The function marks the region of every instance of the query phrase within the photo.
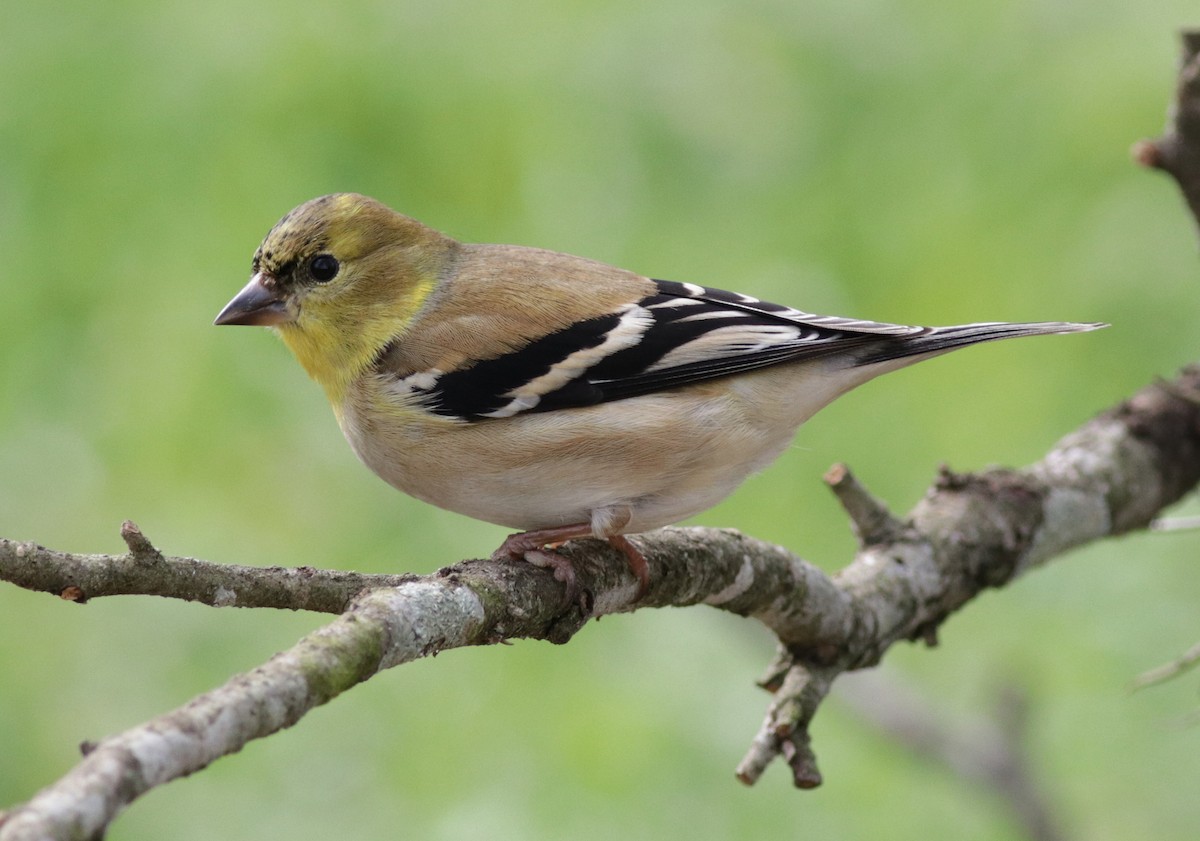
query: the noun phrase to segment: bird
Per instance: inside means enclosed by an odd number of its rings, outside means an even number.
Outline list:
[[[462,243],[363,194],[339,193],[307,200],[278,220],[253,255],[250,280],[220,312],[214,324],[266,326],[276,331],[307,373],[323,388],[346,439],[361,461],[392,487],[435,506],[515,530],[492,555],[493,559],[524,560],[548,568],[573,591],[575,568],[556,548],[570,540],[592,537],[607,541],[625,557],[641,599],[651,586],[645,555],[628,537],[676,523],[714,506],[787,449],[800,425],[840,395],[882,374],[976,343],[1013,337],[1091,331],[1104,323],[976,323],[942,327],[911,326],[816,314],[693,283],[659,280],[582,257],[524,246]]]

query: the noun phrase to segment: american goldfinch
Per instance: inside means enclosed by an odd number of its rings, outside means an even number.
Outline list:
[[[1085,331],[1105,325],[1091,323],[985,323],[932,328],[817,315],[700,285],[656,280],[584,258],[526,247],[461,243],[363,195],[339,194],[315,198],[291,211],[272,228],[254,255],[251,280],[217,316],[215,324],[271,326],[327,395],[344,435],[361,460],[385,481],[412,496],[442,508],[522,531],[507,538],[494,555],[553,566],[556,576],[573,587],[574,575],[567,560],[546,547],[580,537],[604,538],[625,555],[644,595],[649,579],[645,558],[627,536],[681,521],[716,504],[782,453],[801,424],[841,394],[877,376],[967,345],[1000,338]]]

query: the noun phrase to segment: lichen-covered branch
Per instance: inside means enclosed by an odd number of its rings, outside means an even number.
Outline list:
[[[381,670],[454,647],[495,643],[511,637],[537,637],[563,643],[587,621],[576,602],[564,603],[562,586],[546,571],[528,564],[478,561],[456,565],[429,576],[369,590],[354,599],[344,614],[260,667],[156,719],[90,746],[87,755],[69,774],[25,804],[0,817],[0,839],[97,838],[118,813],[134,799],[155,786],[202,769],[217,758],[240,750],[246,743],[292,725],[307,712]],[[807,593],[816,616],[823,600],[837,597],[828,576],[779,549],[731,532],[697,529],[666,531],[646,538],[647,553],[659,574],[649,602],[687,604],[703,601],[719,605],[783,602],[799,593]],[[626,610],[637,586],[623,560],[602,544],[572,548],[581,584],[591,590],[597,611]],[[54,591],[78,586],[69,574],[89,559],[6,541],[0,543],[0,570],[9,581],[31,577],[30,565],[57,564]],[[132,553],[101,562],[132,576],[126,568],[147,559],[142,569],[150,580],[166,581],[159,566],[177,564],[181,579],[197,562],[163,557],[127,524],[124,531]],[[220,583],[232,593],[230,603],[243,603],[237,591],[243,570]],[[295,571],[262,570],[268,583],[290,582]],[[127,587],[140,593],[162,585],[142,585],[128,580]],[[191,599],[195,593],[189,585],[173,595]],[[264,581],[251,581],[251,590],[261,593]]]
[[[895,536],[879,543],[865,542],[853,562],[834,577],[834,584],[847,600],[845,636],[786,641],[784,656],[767,685],[777,697],[737,774],[743,781],[752,783],[774,754],[788,758],[799,786],[817,778],[805,725],[812,716],[811,706],[825,695],[832,674],[875,664],[899,640],[935,642],[938,625],[985,588],[1002,586],[1024,572],[1086,542],[1148,526],[1157,514],[1200,483],[1200,367],[1189,367],[1174,381],[1153,384],[1062,439],[1041,461],[1023,470],[993,469],[980,474],[958,475],[945,471],[904,523],[883,530]],[[861,504],[862,492],[853,491],[856,502],[847,507],[853,517],[864,516],[872,523],[885,521],[874,505]],[[782,721],[777,711],[803,710],[803,714]],[[841,485],[854,482],[839,471],[832,478]]]
[[[0,539],[0,579],[30,590],[55,594],[66,600],[83,604],[93,598],[121,595],[153,595],[192,601],[219,607],[264,607],[342,613],[356,594],[370,588],[399,585],[416,577],[411,575],[370,575],[333,569],[261,567],[212,563],[187,557],[167,557],[154,548],[134,523],[125,521],[120,532],[130,551],[121,555],[65,553],[32,543]]]
[[[9,839],[99,839],[115,816],[135,798],[154,787],[203,768],[216,759],[240,750],[246,743],[292,725],[312,708],[325,702],[384,668],[422,656],[432,650],[471,642],[482,614],[478,599],[465,587],[416,583],[368,592],[340,617],[261,666],[163,716],[87,747],[85,759],[54,785],[41,791],[29,803],[0,817],[0,838]]]

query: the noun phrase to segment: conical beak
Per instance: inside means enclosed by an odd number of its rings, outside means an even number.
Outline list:
[[[282,294],[273,280],[262,272],[257,272],[246,286],[227,304],[214,321],[214,325],[235,325],[272,326],[291,320]]]

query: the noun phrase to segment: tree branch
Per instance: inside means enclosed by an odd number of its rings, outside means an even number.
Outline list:
[[[418,578],[414,575],[374,575],[330,569],[265,567],[219,564],[186,557],[163,556],[132,521],[121,525],[121,535],[130,550],[124,555],[76,554],[52,550],[34,543],[21,543],[0,539],[0,579],[30,590],[58,595],[63,599],[83,604],[93,598],[122,595],[152,595],[197,602],[217,607],[277,608],[342,614],[354,596],[366,589],[399,585]]]

